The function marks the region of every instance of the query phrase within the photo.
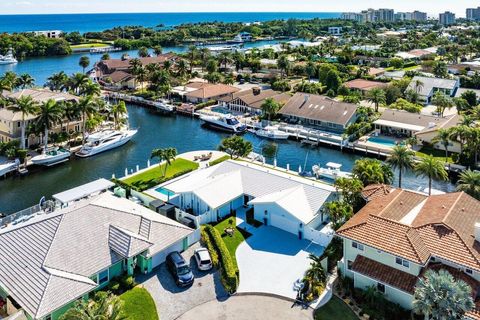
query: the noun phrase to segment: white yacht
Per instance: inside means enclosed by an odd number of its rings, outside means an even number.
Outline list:
[[[201,115],[200,118],[206,125],[219,130],[232,133],[244,133],[247,129],[245,125],[241,124],[237,119],[230,114],[223,115]]]
[[[0,65],[14,64],[18,62],[18,60],[14,57],[12,49],[10,48],[5,56],[0,55]]]
[[[79,151],[74,154],[79,157],[83,157],[81,158],[89,157],[102,152],[115,148],[119,147],[127,143],[139,130],[105,130],[90,135],[87,139],[86,143]]]
[[[326,163],[326,168],[321,167],[315,164],[312,168],[313,173],[314,173],[317,178],[321,178],[321,177],[329,179],[334,180],[341,177],[345,178],[349,178],[353,175],[351,173],[342,171],[340,170],[342,166],[342,165],[337,163],[331,162]]]
[[[4,162],[6,163],[0,163],[0,177],[18,168],[20,164],[20,162],[18,159],[14,161]]]
[[[256,131],[255,134],[260,137],[276,140],[285,140],[289,138],[290,134],[287,133],[282,131],[278,130],[278,128],[272,126],[268,126],[264,128]]]
[[[53,148],[44,152],[40,155],[36,156],[31,159],[32,163],[38,165],[50,166],[64,162],[68,161],[70,159],[70,155],[71,155],[70,151],[63,148]]]

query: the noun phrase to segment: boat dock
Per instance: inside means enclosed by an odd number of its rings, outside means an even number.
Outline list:
[[[145,99],[141,97],[133,96],[125,94],[114,92],[109,91],[106,96],[110,99],[118,100],[122,100],[126,102],[142,106],[148,107],[157,111],[164,113],[171,113],[175,111],[176,107],[172,105],[165,101],[154,101]]]

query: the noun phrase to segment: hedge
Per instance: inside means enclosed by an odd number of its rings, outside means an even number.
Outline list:
[[[212,166],[223,162],[230,159],[231,157],[228,155],[226,155],[222,157],[217,159],[210,162],[209,161],[209,166]]]
[[[202,226],[201,233],[201,238],[202,242],[207,248],[210,254],[213,265],[217,268],[219,267],[219,259],[217,251],[212,242],[210,235],[206,232],[205,227]]]
[[[218,230],[208,224],[204,229],[206,233],[210,236],[211,241],[216,250],[215,250],[218,254],[221,267],[222,282],[226,290],[231,293],[236,291],[238,287],[238,278],[236,273],[236,269],[230,254]]]

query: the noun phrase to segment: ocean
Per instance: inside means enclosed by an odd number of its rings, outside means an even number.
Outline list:
[[[91,14],[53,14],[31,15],[0,15],[0,33],[4,32],[9,33],[46,30],[60,30],[67,32],[78,31],[82,33],[89,31],[101,31],[118,26],[135,26],[155,27],[161,24],[166,27],[170,27],[185,23],[211,22],[215,21],[232,22],[244,22],[267,21],[271,20],[295,18],[300,19],[325,18],[339,18],[341,13],[327,12],[309,12],[303,13],[297,12],[293,13],[277,12],[233,12],[229,13],[113,13]]]

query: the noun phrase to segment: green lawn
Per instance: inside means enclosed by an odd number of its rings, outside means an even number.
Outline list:
[[[81,49],[94,48],[98,48],[105,47],[109,46],[109,44],[103,43],[85,43],[83,44],[71,45],[70,47],[73,49]]]
[[[141,173],[134,175],[122,181],[129,185],[133,186],[142,191],[153,187],[163,182],[186,173],[194,170],[198,168],[199,164],[192,161],[187,160],[180,158],[178,158],[172,161],[171,165],[167,166],[166,174],[164,176],[165,168],[165,164],[160,165],[156,165],[150,169]]]
[[[432,155],[436,159],[440,161],[450,163],[454,163],[454,162],[451,157],[451,153],[447,159],[445,157],[445,151],[443,150],[434,149],[434,148],[429,146],[425,146],[415,153],[416,156],[422,158],[427,156],[428,155]]]
[[[359,319],[355,314],[339,297],[333,296],[329,302],[315,312],[315,320],[329,320],[333,319],[352,320],[357,320]]]
[[[221,163],[230,159],[232,158],[228,155],[226,155],[222,157],[217,159],[210,162],[209,161],[209,166],[211,166]]]
[[[238,267],[235,254],[236,250],[241,243],[247,238],[251,235],[251,234],[243,230],[241,230],[235,227],[235,231],[232,237],[224,233],[225,229],[231,226],[235,226],[235,216],[226,219],[214,226],[219,232],[221,234],[224,241],[231,255],[236,269],[238,270]],[[228,224],[230,219],[233,219],[233,225]]]
[[[120,298],[124,303],[124,312],[128,320],[159,320],[156,308],[155,303],[149,292],[143,288],[137,287],[122,294]]]

